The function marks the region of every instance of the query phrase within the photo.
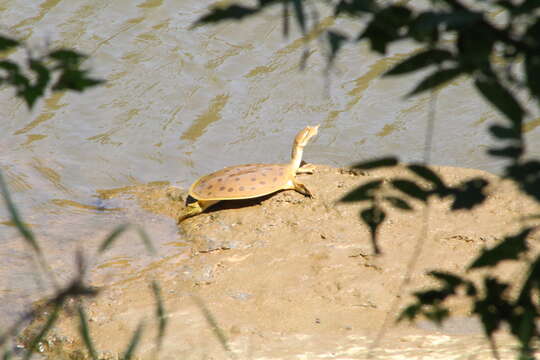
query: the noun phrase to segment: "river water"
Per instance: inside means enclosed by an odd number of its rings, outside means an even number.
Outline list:
[[[380,78],[387,69],[414,51],[414,44],[405,43],[394,46],[385,58],[371,53],[367,45],[346,47],[326,79],[324,54],[316,41],[308,42],[309,56],[306,68],[300,72],[299,63],[306,44],[296,32],[283,39],[279,8],[272,9],[257,19],[189,29],[213,1],[121,0],[0,0],[0,33],[22,38],[38,51],[48,45],[74,48],[91,56],[87,63],[93,75],[107,80],[106,84],[83,93],[51,93],[31,111],[6,88],[0,89],[0,167],[6,177],[15,202],[39,240],[59,280],[67,281],[73,273],[73,252],[80,247],[90,254],[114,226],[129,221],[144,226],[153,237],[160,256],[183,251],[184,245],[173,221],[141,211],[133,201],[104,199],[100,194],[158,181],[185,188],[199,176],[228,165],[251,162],[287,162],[293,136],[307,124],[321,124],[319,135],[306,149],[304,160],[341,167],[376,156],[398,154],[403,161],[421,161],[423,154],[426,123],[430,107],[429,94],[407,99],[403,97],[421,77]],[[467,79],[461,78],[438,91],[435,133],[431,158],[433,164],[469,167],[498,172],[502,164],[484,153],[491,143],[485,129],[502,118],[479,98]],[[35,276],[36,268],[2,207],[0,214],[0,326],[10,321],[37,292],[47,288],[47,282]],[[98,269],[123,277],[155,260],[147,256],[137,237],[130,233],[104,258],[97,260]],[[539,118],[530,117],[527,129],[529,138],[540,137]],[[351,30],[355,26],[322,15],[321,26],[342,25]],[[539,145],[532,144],[529,152],[540,153]]]

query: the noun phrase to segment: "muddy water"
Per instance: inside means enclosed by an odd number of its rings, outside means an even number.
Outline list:
[[[95,75],[107,79],[107,84],[80,95],[71,93],[49,95],[31,111],[7,89],[0,90],[0,166],[6,177],[15,200],[27,222],[38,236],[52,266],[60,280],[67,281],[72,273],[72,253],[79,247],[90,255],[111,228],[127,221],[142,225],[150,232],[161,255],[183,252],[184,246],[173,221],[145,213],[129,196],[107,197],[107,192],[156,181],[183,187],[202,174],[232,164],[248,162],[287,162],[293,135],[306,124],[321,124],[320,135],[306,150],[305,160],[332,165],[345,165],[380,154],[399,154],[404,161],[420,160],[423,152],[423,138],[430,100],[426,95],[404,100],[402,95],[411,89],[418,77],[380,79],[381,74],[413,51],[413,44],[402,44],[393,48],[385,59],[372,54],[366,46],[346,48],[332,72],[327,93],[323,75],[324,59],[316,42],[310,43],[309,63],[303,72],[297,71],[304,43],[296,34],[287,40],[282,39],[278,8],[255,20],[189,29],[194,20],[203,13],[212,1],[122,0],[112,1],[52,0],[0,0],[0,32],[24,39],[37,48],[49,45],[71,47],[91,55],[88,65]],[[501,165],[484,155],[490,141],[485,134],[486,127],[500,116],[477,98],[465,79],[459,79],[440,91],[437,103],[437,121],[432,160],[435,164],[471,167],[495,171]],[[47,282],[33,275],[36,271],[27,249],[18,239],[5,211],[0,209],[0,326],[14,315],[40,289],[47,288]],[[129,232],[107,256],[95,260],[99,273],[116,277],[128,274],[157,259],[146,256],[137,235]],[[532,120],[527,128],[530,136],[538,136],[538,120]],[[334,26],[333,18],[322,16],[322,26]]]

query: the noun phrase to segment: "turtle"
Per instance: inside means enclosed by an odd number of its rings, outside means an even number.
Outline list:
[[[221,201],[257,198],[282,190],[294,190],[308,197],[312,197],[311,193],[304,184],[300,183],[296,180],[296,174],[303,173],[313,173],[313,166],[309,165],[301,166],[304,146],[318,133],[319,124],[315,126],[307,126],[296,135],[292,148],[291,161],[287,164],[248,164],[231,166],[201,177],[190,186],[184,209],[178,220],[178,224],[187,218],[200,214],[211,206]]]

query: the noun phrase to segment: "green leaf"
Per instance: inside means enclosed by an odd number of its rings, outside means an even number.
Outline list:
[[[504,240],[494,247],[490,249],[483,249],[478,257],[469,265],[468,269],[472,269],[484,267],[493,267],[506,260],[517,260],[521,254],[529,250],[526,240],[533,228],[526,228],[519,233],[513,236],[508,236],[504,238]]]
[[[132,337],[123,357],[121,358],[124,360],[129,360],[132,358],[139,343],[141,338],[142,332],[144,328],[144,323],[141,321],[138,326]]]
[[[400,198],[392,196],[387,196],[382,199],[388,201],[393,207],[408,211],[409,211],[414,209],[404,200]]]
[[[355,202],[374,199],[373,192],[377,189],[379,189],[383,182],[383,180],[373,180],[368,182],[353,190],[344,196],[340,201],[343,202]]]
[[[394,66],[394,67],[384,74],[384,76],[395,75],[399,75],[411,72],[417,71],[431,65],[441,64],[445,61],[452,60],[454,59],[452,54],[448,50],[432,49],[428,49],[412,56],[406,59],[400,63]]]
[[[19,41],[0,35],[0,51],[5,51],[17,46],[20,44]]]
[[[395,179],[390,182],[395,188],[408,195],[416,199],[426,202],[429,194],[429,191],[423,189],[414,182],[404,179]]]
[[[414,90],[410,92],[407,96],[416,95],[425,91],[433,89],[444,85],[453,80],[464,73],[464,69],[457,67],[458,68],[453,68],[438,70],[424,78],[415,88]]]
[[[486,99],[496,108],[503,113],[506,117],[512,121],[515,127],[521,128],[523,117],[525,112],[519,103],[511,93],[499,82],[497,78],[494,76],[486,76],[478,77],[475,81],[475,86]]]
[[[454,212],[456,210],[467,209],[469,210],[485,201],[487,195],[483,192],[488,184],[488,180],[478,177],[467,181],[463,182],[450,190],[454,198],[451,208]]]
[[[155,313],[158,324],[158,334],[157,339],[158,349],[160,349],[164,338],[167,325],[166,311],[165,310],[161,293],[161,287],[157,281],[152,281],[152,288],[153,292],[156,302],[156,313]]]
[[[257,13],[260,10],[253,8],[234,4],[227,7],[217,7],[210,10],[210,12],[197,19],[195,23],[190,27],[192,28],[196,26],[201,24],[214,23],[220,22],[228,20],[240,20],[246,17]]]
[[[80,322],[79,326],[79,330],[84,343],[90,355],[93,360],[98,360],[98,357],[90,335],[88,323],[86,315],[82,306],[78,306],[78,313]]]
[[[130,225],[128,224],[123,224],[118,226],[107,236],[107,237],[101,244],[98,250],[99,255],[100,254],[107,250],[119,236],[123,233],[128,229]]]
[[[359,163],[352,166],[352,168],[364,170],[368,170],[377,168],[386,167],[392,167],[397,165],[399,160],[395,157],[384,157],[386,158],[382,158],[368,161]]]
[[[6,184],[4,180],[2,172],[0,170],[0,190],[4,199],[9,215],[10,213],[11,220],[15,225],[25,241],[30,245],[33,250],[40,256],[42,255],[41,249],[31,230],[28,227],[22,220],[15,205],[12,200]]]
[[[61,304],[55,304],[55,305],[45,324],[41,329],[39,333],[32,339],[28,348],[28,352],[25,355],[24,359],[29,360],[34,352],[37,350],[38,345],[47,334],[57,321],[61,306]]]
[[[377,235],[378,237],[378,230],[380,226],[384,221],[386,217],[386,213],[382,209],[375,205],[372,206],[372,207],[362,210],[360,214],[363,221],[370,229],[372,243],[375,254],[380,254],[381,252],[378,246]]]

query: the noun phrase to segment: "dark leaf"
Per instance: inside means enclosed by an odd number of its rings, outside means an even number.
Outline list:
[[[531,160],[526,162],[514,165],[508,166],[506,170],[506,177],[515,180],[519,185],[522,190],[530,196],[534,197],[540,203],[540,161],[535,160]]]
[[[451,30],[459,30],[469,27],[482,19],[481,14],[465,10],[456,10],[448,12],[440,12],[426,11],[421,13],[412,23],[409,29],[409,34],[415,39],[420,42],[433,42],[438,40],[438,34],[440,30],[444,31]]]
[[[498,80],[495,76],[484,76],[482,77],[478,77],[475,81],[475,85],[482,95],[495,107],[500,111],[509,119],[512,121],[515,127],[521,128],[522,121],[524,114],[524,110],[515,98]]]
[[[284,0],[283,3],[283,11],[282,15],[283,27],[283,36],[284,38],[288,38],[289,32],[289,11],[290,3],[288,0]]]
[[[409,305],[408,307],[403,310],[397,319],[397,323],[405,319],[409,320],[410,321],[414,320],[418,315],[420,312],[422,308],[422,304],[417,303],[415,304]]]
[[[125,360],[129,360],[132,358],[139,343],[141,338],[142,332],[144,328],[144,323],[140,322],[135,332],[134,333],[122,359]]]
[[[493,135],[494,136],[500,139],[513,139],[517,140],[521,139],[521,133],[516,129],[512,127],[506,127],[498,125],[492,125],[489,129],[489,130]]]
[[[426,318],[440,326],[443,322],[443,321],[449,317],[450,313],[450,311],[446,308],[442,306],[438,305],[436,305],[430,310],[428,310],[424,311],[424,316],[426,316]]]
[[[214,316],[208,309],[204,303],[199,297],[193,296],[193,299],[200,309],[207,322],[211,329],[214,333],[225,351],[231,353],[231,350],[228,344],[228,341],[225,334],[218,324]]]
[[[424,291],[419,292],[415,292],[414,295],[422,305],[433,305],[441,302],[454,293],[449,288],[443,288],[441,289],[431,289]]]
[[[328,40],[330,45],[330,49],[329,64],[332,64],[338,52],[342,46],[345,41],[347,41],[347,36],[340,33],[336,31],[329,31],[327,32],[328,36]]]
[[[92,78],[87,76],[88,71],[84,70],[76,69],[64,69],[56,83],[54,84],[53,89],[55,91],[68,90],[72,90],[81,92],[89,88],[103,83],[104,80]]]
[[[46,88],[50,80],[50,72],[46,66],[42,62],[35,60],[29,60],[29,68],[35,72],[37,78],[35,83],[31,85],[29,83],[23,90],[19,91],[20,96],[25,100],[29,108],[32,108],[35,103],[40,97],[44,96]]]
[[[521,156],[523,152],[523,148],[520,146],[506,146],[508,147],[497,149],[490,149],[488,150],[488,154],[489,154],[496,157],[507,157],[513,159],[517,159]]]
[[[127,224],[124,224],[117,226],[107,237],[101,244],[98,250],[98,253],[102,253],[107,250],[120,235],[128,229],[129,225]]]
[[[0,35],[0,51],[4,51],[17,46],[20,44],[17,40],[3,36]]]
[[[537,101],[540,101],[540,54],[528,53],[530,54],[526,54],[525,61],[525,70],[527,85],[529,88],[530,93],[534,95],[537,99]]]
[[[526,228],[517,235],[504,237],[504,240],[494,247],[490,249],[483,249],[479,255],[467,269],[472,269],[484,267],[492,267],[498,265],[501,261],[510,260],[517,260],[520,254],[528,250],[527,242],[526,241],[527,237],[534,228]]]
[[[536,296],[532,292],[533,288],[534,289],[540,290],[540,256],[537,256],[533,263],[529,267],[527,279],[523,283],[521,291],[517,300],[517,304],[524,305],[534,304],[532,296]],[[525,243],[525,247],[527,246]]]
[[[136,229],[147,250],[150,254],[155,255],[156,251],[150,238],[144,228],[137,226]]]
[[[488,181],[482,178],[474,178],[463,183],[458,186],[451,189],[452,193],[454,197],[454,201],[451,207],[452,210],[471,209],[475,206],[481,204],[486,198],[484,191],[486,186],[489,184]]]
[[[80,323],[79,330],[82,338],[91,358],[94,360],[98,360],[98,356],[94,346],[90,335],[88,323],[86,315],[82,306],[78,306],[78,311]]]
[[[411,20],[412,11],[405,6],[397,5],[389,5],[376,13],[373,19],[371,20],[357,40],[368,39],[370,42],[372,50],[385,55],[387,45],[393,41],[403,38],[401,31]]]
[[[288,0],[292,2],[293,6],[294,14],[303,35],[307,34],[306,33],[305,16],[303,4],[303,0]]]
[[[392,75],[398,75],[420,70],[421,69],[431,65],[440,64],[447,60],[453,60],[453,56],[449,51],[437,49],[428,49],[412,56],[406,59],[400,63],[394,66],[392,69],[385,73],[385,76]]]
[[[376,11],[378,7],[374,0],[340,0],[340,2],[335,6],[334,11],[334,16],[337,16],[341,14],[345,14],[355,16],[359,16]]]
[[[460,62],[467,65],[465,66],[480,67],[484,66],[490,62],[490,57],[497,35],[485,22],[478,22],[478,23],[461,30],[458,34],[457,46],[459,53]]]
[[[374,204],[371,208],[365,209],[361,211],[361,217],[364,222],[370,229],[372,243],[374,250],[374,254],[381,254],[378,244],[377,238],[379,226],[382,224],[386,217],[385,212],[380,208],[375,205]]]
[[[457,77],[464,73],[464,69],[460,68],[451,68],[449,69],[438,70],[424,78],[415,88],[413,91],[408,94],[408,96],[415,95],[423,92],[443,85],[451,81]]]
[[[59,62],[60,66],[66,68],[77,68],[80,64],[87,56],[83,54],[73,50],[67,49],[59,49],[51,52],[48,56],[53,59]]]
[[[408,195],[414,198],[426,202],[430,192],[423,189],[414,182],[404,179],[395,179],[390,182],[395,188]]]
[[[211,9],[210,12],[204,15],[197,20],[191,27],[192,28],[197,25],[211,23],[215,23],[227,20],[239,20],[256,13],[260,10],[257,9],[234,4],[227,7],[222,8],[218,7]]]
[[[446,186],[441,178],[432,170],[428,167],[424,165],[420,164],[412,164],[407,166],[409,170],[413,172],[420,177],[432,183],[435,187],[435,192],[439,193],[444,196],[448,190],[447,186]]]
[[[381,186],[383,182],[382,180],[373,180],[368,182],[353,190],[344,196],[340,201],[343,202],[355,202],[367,200],[370,200],[374,198],[373,192]]]
[[[464,280],[458,276],[455,275],[450,273],[438,271],[430,271],[429,275],[444,283],[447,288],[455,289],[457,287],[464,284],[466,280]]]
[[[61,308],[61,304],[56,304],[44,325],[39,332],[30,342],[27,353],[25,355],[24,359],[29,360],[32,356],[33,352],[35,352],[39,343],[44,339],[47,334],[57,321],[59,313]]]
[[[392,167],[397,165],[399,160],[395,157],[387,157],[385,158],[377,159],[359,163],[352,166],[352,168],[358,169],[365,170],[373,169],[383,167]]]
[[[41,249],[31,230],[29,228],[22,220],[15,205],[12,200],[6,184],[3,177],[3,175],[0,171],[0,190],[4,199],[6,206],[12,222],[13,222],[24,239],[39,256],[42,254]]]
[[[157,339],[158,349],[160,349],[163,341],[167,324],[166,312],[164,307],[163,300],[161,293],[161,288],[157,281],[152,281],[152,288],[156,302],[156,317],[158,324],[158,334]]]
[[[493,334],[499,327],[503,321],[508,321],[512,313],[512,306],[505,298],[505,293],[508,287],[508,285],[494,278],[486,277],[484,280],[484,290],[485,294],[484,298],[477,300],[474,306],[473,313],[478,314],[479,315],[486,334],[490,339]]]
[[[388,196],[384,197],[384,200],[388,201],[391,205],[395,207],[400,209],[409,211],[414,209],[406,202],[406,201],[400,198],[392,196]]]

